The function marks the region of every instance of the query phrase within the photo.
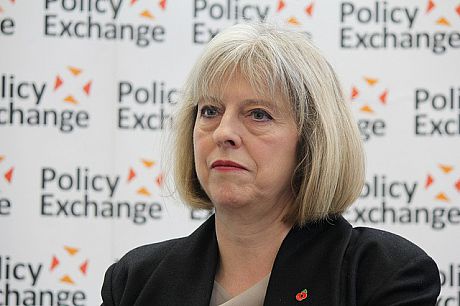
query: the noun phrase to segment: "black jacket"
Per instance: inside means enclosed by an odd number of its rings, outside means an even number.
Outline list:
[[[410,242],[394,234],[368,228],[353,228],[344,218],[340,217],[333,220],[309,224],[303,228],[293,227],[285,238],[276,257],[267,289],[264,305],[320,305],[327,306],[342,305],[397,306],[407,305],[422,306],[435,305],[440,289],[439,271],[434,261],[422,250]],[[164,306],[209,306],[218,259],[218,248],[216,239],[214,217],[211,217],[190,236],[140,247],[129,252],[118,262],[112,265],[106,273],[102,290],[103,306],[159,305]],[[304,289],[308,291],[307,298],[299,302],[295,296]]]

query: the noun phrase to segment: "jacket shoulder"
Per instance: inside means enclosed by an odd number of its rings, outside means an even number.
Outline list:
[[[347,267],[347,277],[349,282],[353,283],[354,293],[360,305],[435,305],[440,289],[439,271],[434,260],[419,247],[405,238],[395,234],[380,230],[362,227],[353,228],[348,248],[344,259]]]
[[[406,259],[408,260],[418,256],[429,256],[422,249],[410,241],[396,234],[381,230],[364,227],[357,227],[352,229],[352,234],[350,243],[355,251],[363,252],[376,253],[373,255],[378,255],[388,259],[392,263],[397,264]]]
[[[103,300],[103,305],[107,306],[112,305],[129,304],[129,301],[134,301],[149,278],[162,261],[176,244],[186,238],[178,238],[157,243],[150,244],[138,247],[128,252],[117,262],[111,265],[106,272],[101,292]]]
[[[210,300],[205,292],[212,292],[213,280],[217,263],[217,243],[215,233],[214,217],[212,216],[191,234],[185,237],[139,247],[129,252],[107,270],[101,292],[104,306],[161,305],[169,305],[173,302],[178,305],[186,305],[190,301]],[[180,289],[181,295],[176,294]]]
[[[133,269],[138,268],[143,268],[146,266],[151,266],[159,263],[164,258],[174,245],[175,245],[180,241],[186,238],[177,238],[156,243],[149,244],[137,247],[131,250],[122,257],[117,263],[128,267]]]

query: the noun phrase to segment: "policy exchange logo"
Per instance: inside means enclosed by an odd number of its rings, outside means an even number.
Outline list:
[[[145,197],[149,197],[153,195],[155,189],[163,186],[164,175],[161,171],[159,166],[154,160],[150,159],[141,159],[129,168],[127,179],[127,183],[133,187],[138,195]]]
[[[72,247],[68,246],[65,246],[57,252],[52,256],[50,265],[49,269],[51,274],[56,275],[58,278],[60,283],[68,285],[76,285],[80,283],[87,275],[89,267],[89,259],[82,255],[79,248]]]
[[[78,105],[82,101],[88,99],[91,93],[92,84],[92,80],[85,76],[82,69],[72,66],[68,66],[66,70],[56,75],[54,82],[53,92],[55,96],[57,96],[59,100],[71,105]]]
[[[43,31],[45,36],[60,39],[84,39],[104,41],[125,41],[130,42],[139,47],[147,47],[155,43],[161,43],[165,42],[167,29],[157,21],[163,16],[167,6],[166,1],[154,2],[145,0],[113,1],[96,1],[95,4],[91,1],[67,1],[63,0],[59,1],[46,1],[45,5]]]
[[[458,17],[460,17],[460,2],[454,7],[450,7],[453,5],[447,1],[437,1],[429,0],[426,7],[426,14],[435,18],[435,24],[439,26],[451,27],[454,19],[458,21]],[[441,7],[441,9],[438,8]]]
[[[0,253],[0,264],[2,275],[0,286],[0,305],[86,305],[87,293],[75,285],[81,285],[80,281],[87,275],[89,259],[81,257],[79,249],[71,247],[64,247],[58,254],[53,256],[49,267],[42,261],[36,261],[36,256],[32,261],[24,260],[24,256],[17,258],[8,254]],[[53,281],[48,281],[56,275],[58,275],[59,282],[63,286],[59,286]]]
[[[287,24],[294,26],[301,26],[305,22],[309,21],[313,17],[315,6],[315,1],[310,1],[306,2],[304,1],[298,2],[300,1],[284,0],[279,0],[277,6],[276,13],[282,17],[285,20]]]
[[[72,132],[78,128],[88,128],[91,115],[84,109],[78,106],[87,102],[91,94],[92,88],[92,80],[85,75],[82,69],[73,66],[69,66],[65,69],[46,80],[26,80],[15,74],[4,73],[0,75],[0,101],[2,105],[0,108],[0,125],[11,126],[37,127],[53,127],[64,133],[68,133]]]
[[[459,200],[460,194],[460,172],[454,168],[454,166],[447,164],[439,164],[436,168],[430,171],[426,176],[424,188],[431,198],[438,203],[442,203],[451,204],[456,203],[460,204]]]
[[[340,14],[339,43],[341,48],[353,50],[362,49],[380,50],[384,49],[401,50],[412,50],[417,51],[426,50],[438,55],[443,54],[450,50],[459,48],[458,41],[459,32],[458,25],[460,14],[460,3],[456,1],[427,0],[421,5],[417,5],[409,1],[389,1],[380,0],[376,1],[340,1]]]

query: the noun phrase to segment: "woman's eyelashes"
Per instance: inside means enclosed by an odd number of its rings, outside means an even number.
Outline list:
[[[256,109],[251,109],[247,111],[245,111],[246,115],[244,116],[249,118],[252,120],[259,122],[265,122],[273,120],[273,118],[268,111],[265,110],[260,108],[254,108]],[[226,111],[223,111],[216,106],[210,105],[205,105],[200,108],[199,114],[200,112],[200,117],[202,117],[206,119],[214,118],[218,116],[222,113],[223,115]]]
[[[263,122],[272,120],[273,118],[268,112],[262,109],[254,109],[249,112],[250,116],[256,121],[258,121]]]
[[[219,113],[219,111],[217,107],[209,105],[204,105],[203,107],[202,105],[200,112],[200,116],[206,118],[212,118],[218,115]]]

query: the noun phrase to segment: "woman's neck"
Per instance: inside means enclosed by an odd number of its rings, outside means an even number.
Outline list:
[[[216,210],[216,232],[219,248],[220,261],[216,275],[216,280],[230,295],[235,296],[249,288],[270,273],[276,256],[281,245],[292,225],[287,224],[283,221],[284,209],[277,214],[272,214],[265,216],[251,217],[246,214],[227,213]]]

